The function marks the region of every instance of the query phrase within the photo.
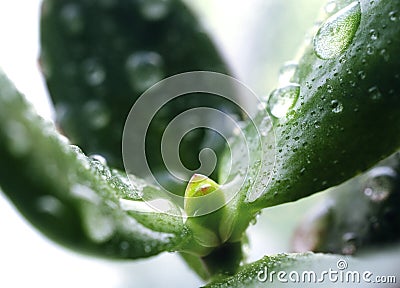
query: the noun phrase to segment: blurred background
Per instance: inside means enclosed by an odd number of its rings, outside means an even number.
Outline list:
[[[166,253],[146,260],[118,262],[83,256],[52,243],[40,234],[24,219],[18,213],[1,192],[0,195],[0,287],[180,287],[196,287],[203,283],[175,254]],[[308,28],[312,26],[313,22],[324,1],[314,0],[251,0],[247,1],[217,0],[186,0],[187,4],[196,12],[209,31],[230,65],[236,76],[260,96],[267,95],[276,85],[280,68],[284,62],[289,61],[294,57]],[[48,119],[53,119],[53,112],[44,83],[38,68],[37,60],[39,53],[39,26],[40,0],[2,0],[0,4],[0,66],[17,86],[35,106],[39,114]],[[292,231],[308,208],[324,195],[320,194],[292,204],[286,204],[277,208],[268,209],[259,217],[257,225],[249,228],[249,262],[258,259],[267,254],[288,252]]]

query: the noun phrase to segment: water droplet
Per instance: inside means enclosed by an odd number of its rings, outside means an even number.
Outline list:
[[[142,14],[145,19],[153,21],[160,20],[164,18],[168,15],[170,8],[170,0],[142,0],[140,6],[140,10]]]
[[[326,85],[327,91],[328,93],[332,93],[333,91],[333,87],[332,86],[328,84],[327,87]]]
[[[386,49],[381,49],[379,53],[383,58],[385,62],[388,62],[390,58],[390,56],[387,52]]]
[[[122,241],[120,244],[120,248],[123,250],[128,250],[130,246],[130,244],[126,241]]]
[[[351,255],[355,253],[357,248],[356,246],[357,236],[355,233],[351,232],[346,232],[348,233],[343,234],[342,239],[344,243],[343,247],[342,248],[342,253],[345,255]]]
[[[372,29],[369,31],[369,33],[370,39],[373,40],[373,41],[378,39],[378,32],[376,30]]]
[[[293,79],[292,79],[298,66],[299,65],[295,62],[286,62],[281,68],[279,72],[279,80],[278,80],[280,87],[288,85],[291,83],[296,82],[298,82]]]
[[[341,57],[340,55],[339,62],[339,63],[344,64],[346,62],[346,58],[343,54]]]
[[[82,16],[82,12],[79,6],[75,4],[67,4],[62,8],[61,12],[61,16],[60,18],[64,25],[67,31],[72,34],[78,34],[82,32],[84,28],[84,19]]]
[[[90,162],[90,166],[98,173],[99,173],[102,178],[108,180],[112,175],[110,170],[107,166],[103,165],[100,161],[90,158],[89,157]]]
[[[110,239],[113,235],[116,227],[114,222],[112,218],[104,213],[101,208],[95,205],[85,205],[82,211],[83,215],[83,222],[85,230],[89,238],[98,243],[103,243]]]
[[[368,173],[369,177],[365,184],[364,193],[365,195],[375,202],[380,202],[387,199],[392,192],[396,189],[397,175],[396,171],[390,167],[377,167],[372,170]]]
[[[126,69],[128,74],[128,78],[134,90],[142,92],[154,85],[164,77],[163,62],[161,57],[158,53],[152,52],[143,52],[145,51],[132,54],[127,60],[126,65]]]
[[[62,215],[63,214],[64,206],[58,199],[53,196],[49,195],[45,195],[47,196],[42,196],[37,199],[36,204],[38,210],[42,213],[49,214],[58,217]]]
[[[367,46],[367,51],[366,51],[368,55],[372,55],[374,52],[374,47],[369,44]]]
[[[89,187],[84,185],[78,184],[74,184],[71,188],[71,193],[74,197],[90,202],[94,204],[99,204],[101,201],[100,197],[98,196],[96,192]]]
[[[128,255],[129,250],[130,246],[129,242],[125,241],[122,241],[120,244],[121,255],[126,256]]]
[[[329,2],[325,5],[325,9],[326,13],[330,14],[331,13],[335,10],[337,5],[336,6],[336,1],[334,0],[330,0],[332,1],[327,1]]]
[[[150,245],[145,245],[144,247],[144,251],[147,253],[151,252],[151,250],[152,250]]]
[[[354,2],[337,12],[326,20],[319,29],[314,39],[314,49],[318,57],[325,59],[333,58],[345,51],[352,41],[361,21],[361,9],[358,1],[354,1]]]
[[[110,116],[108,111],[105,106],[101,103],[97,101],[90,101],[85,104],[83,108],[83,112],[85,115],[89,125],[96,130],[104,128],[109,124],[110,120]]]
[[[391,11],[389,14],[389,19],[392,21],[396,21],[398,19],[397,12],[398,11]]]
[[[72,151],[76,154],[81,155],[83,155],[83,152],[79,146],[75,145],[71,145],[69,146]]]
[[[260,124],[258,128],[259,128],[260,134],[265,137],[269,135],[271,131],[273,126],[272,123],[271,119],[268,117],[264,117],[264,118]]]
[[[26,128],[23,124],[15,121],[10,121],[6,123],[4,128],[6,136],[8,139],[10,152],[15,156],[19,157],[24,156],[28,154],[33,144]]]
[[[336,100],[332,100],[331,103],[332,112],[337,113],[339,113],[343,111],[343,106],[340,102]]]
[[[93,154],[95,155],[90,155],[90,158],[99,162],[103,165],[107,165],[107,161],[106,160],[103,156],[98,154]]]
[[[274,90],[270,95],[268,102],[268,109],[271,114],[275,117],[280,118],[285,116],[288,112],[295,104],[299,96],[300,92],[300,85],[296,84],[290,84],[290,85]]]
[[[250,222],[251,225],[255,225],[257,222],[258,218],[259,218],[261,213],[260,212],[258,213],[254,216],[255,217],[251,219]]]
[[[361,80],[364,80],[366,78],[366,74],[365,71],[362,70],[358,72],[358,75]]]
[[[103,67],[97,60],[93,59],[87,59],[83,64],[83,68],[84,78],[89,86],[97,86],[103,83],[105,79],[106,75],[106,73]]]
[[[368,89],[368,91],[369,95],[372,100],[376,101],[380,99],[381,99],[382,95],[378,87],[376,86],[374,86]]]

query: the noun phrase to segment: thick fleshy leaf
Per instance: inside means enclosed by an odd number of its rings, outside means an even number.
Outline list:
[[[356,177],[339,186],[335,187],[328,192],[328,196],[310,211],[296,231],[293,243],[293,247],[296,252],[312,251],[328,253],[349,254],[358,253],[372,246],[381,245],[385,243],[392,243],[400,240],[400,215],[399,211],[400,203],[400,178],[399,174],[400,162],[400,153],[398,152],[376,165],[366,173]]]
[[[147,184],[142,180],[133,178],[131,184],[126,176],[116,170],[110,170],[99,157],[87,158],[77,146],[68,145],[68,140],[57,132],[52,124],[47,123],[36,114],[31,107],[8,80],[1,71],[0,78],[0,186],[6,195],[29,221],[50,238],[75,250],[100,256],[118,258],[132,258],[147,257],[163,251],[179,249],[179,245],[190,240],[190,233],[184,225],[181,217],[174,217],[157,213],[141,201],[141,193],[150,193],[157,188]],[[171,209],[175,208],[171,203]]]
[[[92,1],[70,0],[66,1],[46,0],[43,3],[41,23],[41,66],[52,98],[56,106],[57,122],[65,133],[87,153],[103,154],[112,166],[122,169],[122,133],[127,116],[132,106],[142,93],[160,80],[178,73],[197,70],[212,71],[230,74],[219,53],[193,13],[180,0],[138,0]],[[163,182],[165,169],[161,155],[160,146],[162,134],[170,121],[179,114],[194,107],[206,106],[220,109],[227,113],[234,113],[238,115],[240,110],[223,98],[205,94],[191,94],[180,97],[161,107],[148,107],[148,114],[161,108],[150,124],[147,135],[136,135],[141,138],[146,137],[147,160],[154,173],[159,174],[158,180]],[[194,170],[200,165],[198,156],[206,141],[217,154],[223,149],[223,141],[213,134],[213,141],[209,142],[211,134],[198,127],[193,127],[198,129],[192,131],[178,143],[173,144],[179,148],[180,160],[189,169]],[[185,185],[179,189],[183,195]],[[190,119],[195,125],[197,120]],[[137,175],[143,177],[149,175]]]
[[[300,84],[300,95],[292,110],[276,122],[277,156],[275,179],[257,202],[262,206],[269,206],[280,203],[295,200],[338,184],[365,170],[392,153],[400,146],[400,82],[398,78],[400,74],[400,59],[396,56],[400,50],[400,30],[399,19],[393,20],[390,16],[392,12],[400,8],[400,3],[396,1],[365,1],[356,2],[361,7],[353,13],[361,13],[360,23],[350,43],[342,53],[327,60],[318,57],[312,44],[306,49],[292,80]],[[350,1],[337,2],[336,14],[345,13],[354,2]],[[324,41],[314,37],[314,47],[316,41]],[[334,41],[325,45],[335,45]]]
[[[276,142],[275,166],[271,164],[271,157],[266,156],[269,151],[256,146],[251,150],[252,166],[262,166],[261,179],[251,170],[241,191],[241,201],[237,205],[244,215],[251,211],[255,213],[263,208],[299,199],[341,183],[373,165],[400,148],[400,75],[400,60],[397,56],[400,50],[400,20],[396,13],[400,8],[400,1],[345,1],[335,1],[335,7],[325,18],[320,27],[315,27],[314,42],[309,39],[297,66],[285,76],[285,85],[272,93],[266,104],[269,112],[274,119],[274,126],[264,133],[266,146]],[[233,165],[233,176],[243,173],[239,157],[244,146],[234,140],[231,147],[234,160]],[[321,41],[327,41],[324,45],[325,49],[334,49],[333,45],[342,45],[338,51],[333,51],[323,59],[317,55],[315,44]],[[249,141],[258,137],[258,130],[250,128],[255,124],[251,123],[245,133]],[[320,31],[335,33],[351,33],[349,35],[322,37]],[[228,155],[220,167],[221,171],[225,171],[230,164]],[[330,41],[332,37],[345,37],[344,44]],[[261,126],[266,117],[255,118],[256,126]],[[270,183],[266,186],[263,179],[268,178],[269,173],[273,173]],[[335,18],[339,21],[332,23]]]

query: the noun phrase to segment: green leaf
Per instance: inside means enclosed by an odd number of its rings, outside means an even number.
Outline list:
[[[380,160],[388,156],[400,147],[400,119],[399,115],[400,99],[400,60],[397,56],[400,51],[400,19],[392,13],[400,9],[400,3],[396,1],[367,1],[363,0],[355,4],[351,1],[336,1],[336,10],[325,16],[321,25],[328,25],[332,18],[325,20],[330,16],[343,19],[332,14],[349,11],[348,5],[360,5],[359,9],[351,13],[361,13],[361,19],[358,26],[359,17],[351,14],[352,20],[344,21],[344,25],[350,25],[349,29],[340,30],[355,34],[351,41],[344,39],[347,44],[327,59],[319,58],[314,49],[315,40],[309,39],[296,68],[280,87],[281,91],[271,93],[271,97],[288,98],[293,104],[277,99],[269,99],[267,109],[274,118],[273,127],[262,127],[266,119],[263,110],[245,130],[246,139],[250,142],[250,160],[251,168],[238,196],[236,207],[243,215],[252,214],[242,221],[243,231],[249,221],[259,209],[287,202],[294,201],[338,184],[369,168]],[[246,147],[235,138],[220,167],[220,171],[228,171],[230,167],[230,152],[233,156],[231,180],[238,175],[244,175],[245,168],[241,163],[241,158]],[[275,113],[273,107],[276,103],[286,110],[286,114]],[[324,44],[328,50],[338,43],[329,42]],[[270,147],[275,143],[275,154],[271,155]],[[261,138],[262,145],[251,144]],[[320,27],[315,27],[314,36]],[[294,87],[285,90],[286,85]]]
[[[200,70],[213,71],[229,74],[229,70],[202,26],[190,10],[179,0],[153,1],[91,1],[71,0],[65,1],[45,0],[43,4],[41,23],[41,66],[52,98],[56,106],[57,122],[65,133],[87,153],[102,154],[112,166],[122,169],[122,133],[127,116],[133,104],[146,89],[164,78],[183,72]],[[178,98],[165,105],[153,119],[147,132],[146,143],[147,158],[150,166],[160,182],[166,182],[171,185],[172,179],[163,180],[165,168],[161,155],[160,146],[162,134],[169,122],[177,115],[191,108],[205,106],[216,108],[228,113],[240,114],[238,108],[223,98],[205,94],[190,94]],[[210,134],[199,128],[191,132],[180,144],[180,159],[187,168],[194,170],[200,165],[198,155]],[[215,136],[210,146],[218,155],[224,146],[222,140]],[[184,185],[178,188],[183,196]],[[136,135],[144,138],[146,135]],[[149,175],[137,175],[143,177]]]
[[[133,258],[146,257],[168,250],[173,251],[178,249],[192,239],[190,231],[184,226],[182,217],[157,213],[140,200],[142,193],[152,193],[159,189],[132,176],[131,184],[126,176],[116,170],[111,170],[98,159],[86,157],[78,147],[69,145],[67,139],[56,132],[54,126],[37,116],[33,109],[17,91],[4,74],[0,71],[0,185],[6,195],[29,221],[50,238],[75,250],[100,256],[118,258]],[[171,209],[178,209],[171,204]]]
[[[327,197],[309,212],[296,231],[293,243],[296,252],[310,251],[329,253],[354,254],[374,246],[400,241],[400,233],[398,229],[400,222],[399,208],[400,204],[400,181],[399,172],[400,164],[399,151],[397,153],[386,159],[367,172],[329,190]]]

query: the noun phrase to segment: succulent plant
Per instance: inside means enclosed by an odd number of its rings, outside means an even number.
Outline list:
[[[296,269],[311,267],[317,271],[334,267],[342,271],[350,264],[360,269],[365,267],[357,255],[344,261],[342,254],[353,254],[381,243],[398,243],[399,170],[400,126],[400,60],[398,56],[400,44],[400,2],[379,0],[330,0],[311,33],[313,37],[307,37],[296,61],[283,67],[278,87],[266,98],[258,99],[257,113],[248,112],[243,106],[246,97],[245,87],[229,75],[230,69],[195,15],[179,0],[128,1],[44,0],[41,13],[41,46],[40,65],[56,110],[56,126],[40,118],[4,74],[0,72],[0,185],[5,194],[30,222],[51,239],[74,250],[102,257],[118,259],[135,259],[149,257],[165,251],[178,252],[191,268],[212,287],[264,287],[266,281],[270,281],[268,271],[281,271],[282,279]],[[267,256],[255,263],[246,263],[243,247],[248,226],[263,209],[298,200],[329,188],[328,197],[313,216],[300,227],[294,237],[294,247],[298,253]],[[205,148],[211,148],[217,156],[216,168],[205,175],[196,169],[204,164],[201,154]],[[157,103],[176,86],[164,84],[183,76],[188,93]],[[162,144],[169,124],[176,122],[172,129],[183,134],[175,146]],[[176,152],[182,165],[188,168],[184,174],[166,163],[166,157]],[[126,160],[123,149],[139,143],[146,158],[134,153],[129,155],[134,167]],[[202,108],[193,123],[179,119],[185,112],[194,116],[198,107]],[[133,109],[145,96],[149,104],[146,109]],[[215,115],[224,114],[236,124],[231,127]],[[198,88],[206,80],[208,89]],[[230,97],[215,96],[227,91]],[[337,254],[315,254],[309,251]]]

